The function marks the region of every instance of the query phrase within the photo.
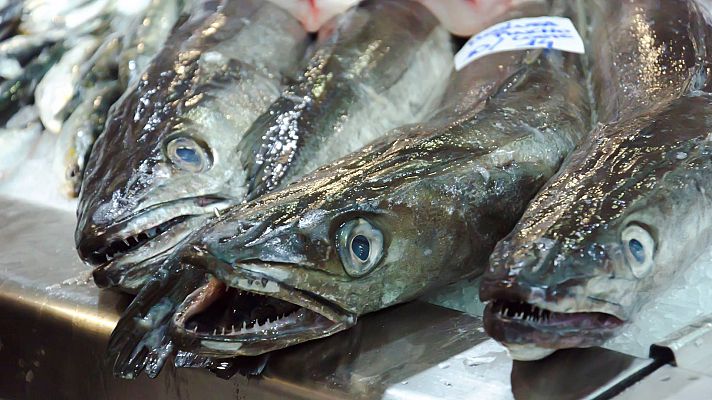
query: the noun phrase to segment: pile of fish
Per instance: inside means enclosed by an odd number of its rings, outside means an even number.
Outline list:
[[[0,3],[0,179],[20,167],[40,136],[56,135],[54,171],[70,195],[79,197],[75,238],[80,258],[93,267],[96,285],[137,294],[112,334],[107,352],[119,377],[156,376],[171,355],[176,366],[210,366],[216,359],[258,355],[351,328],[362,315],[405,302],[462,279],[481,276],[486,330],[519,360],[539,359],[560,348],[598,346],[621,329],[648,300],[708,247],[712,164],[712,53],[712,25],[708,10],[695,0],[633,0],[621,3],[598,0],[526,0],[463,6],[463,2],[401,0],[309,2],[281,0],[148,0],[127,4],[106,0],[27,1]],[[501,21],[536,16],[570,17],[584,38],[585,55],[543,48],[491,53],[456,71],[452,63],[458,34],[475,34]]]
[[[0,181],[8,179],[18,169],[44,136],[51,136],[54,143],[53,154],[44,155],[53,167],[52,173],[68,196],[74,197],[78,195],[87,160],[94,140],[103,129],[109,108],[138,74],[161,45],[181,12],[182,1],[170,1],[119,2],[104,0],[80,1],[76,0],[56,1],[33,0],[20,2],[10,0],[0,6],[0,110],[0,144]]]

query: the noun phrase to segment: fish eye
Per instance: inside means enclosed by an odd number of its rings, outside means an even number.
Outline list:
[[[653,264],[653,259],[655,248],[655,242],[651,234],[644,228],[636,224],[631,224],[624,229],[621,236],[623,246],[626,259],[630,267],[633,274],[636,278],[640,278],[648,274],[652,268]]]
[[[170,140],[166,147],[166,152],[169,159],[174,166],[179,169],[192,172],[200,172],[206,170],[209,166],[210,162],[208,154],[205,148],[192,139],[187,137],[177,137]]]
[[[355,277],[363,276],[372,271],[381,259],[383,255],[383,247],[384,243],[381,231],[364,218],[357,218],[343,224],[340,228],[338,233],[337,250],[344,268],[348,275]]]

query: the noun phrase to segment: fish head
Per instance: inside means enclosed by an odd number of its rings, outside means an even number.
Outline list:
[[[253,355],[329,335],[355,325],[358,316],[412,299],[430,288],[441,286],[472,273],[472,249],[466,216],[452,211],[462,199],[445,190],[438,177],[415,179],[395,179],[392,169],[388,174],[390,182],[361,173],[370,169],[367,163],[352,162],[362,168],[343,167],[340,160],[289,186],[232,209],[203,228],[182,245],[180,262],[205,270],[215,277],[212,283],[197,290],[175,312],[174,327],[188,351],[201,347],[200,352],[214,356]],[[407,167],[401,166],[401,173],[407,175]]]
[[[516,359],[539,359],[560,348],[597,346],[604,342],[634,318],[641,306],[670,281],[680,265],[694,261],[684,257],[694,254],[694,238],[704,234],[703,229],[684,207],[690,204],[690,192],[705,190],[684,171],[700,168],[709,148],[707,136],[710,131],[703,110],[710,101],[702,96],[684,99],[648,115],[602,127],[573,153],[562,169],[536,197],[514,230],[496,246],[480,287],[480,298],[488,303],[485,313],[485,326],[489,334],[506,345]]]
[[[646,222],[649,212],[610,222],[600,229],[568,225],[561,221],[559,225],[534,238],[523,235],[512,235],[499,243],[491,257],[491,262],[480,287],[480,298],[488,303],[485,312],[485,325],[489,334],[506,345],[514,358],[524,360],[541,358],[560,348],[597,346],[613,336],[631,317],[647,294],[643,292],[653,278],[656,253],[656,231]]]
[[[239,160],[235,150],[239,138],[230,115],[225,112],[221,97],[230,85],[220,86],[222,70],[211,63],[209,52],[203,53],[193,50],[179,50],[169,47],[163,50],[170,54],[159,54],[141,77],[121,98],[112,110],[105,129],[95,143],[88,162],[86,174],[81,191],[75,240],[81,259],[95,267],[94,278],[99,286],[120,286],[127,289],[135,289],[141,284],[151,266],[159,265],[169,251],[217,209],[225,208],[243,195],[244,185],[231,183],[240,177]]]

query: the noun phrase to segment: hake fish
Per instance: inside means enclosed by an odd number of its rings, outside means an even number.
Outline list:
[[[134,82],[114,106],[104,131],[93,146],[81,190],[75,238],[80,257],[95,267],[94,280],[99,286],[118,286],[128,291],[136,290],[154,267],[160,264],[172,248],[218,209],[242,200],[245,175],[239,167],[236,149],[244,133],[255,119],[279,96],[282,78],[302,55],[307,43],[307,34],[296,20],[272,3],[256,1],[198,2],[189,19],[183,20],[138,80]]]
[[[589,128],[590,110],[577,55],[541,50],[537,51],[496,54],[477,61],[456,75],[449,92],[463,95],[447,99],[439,118],[430,122],[403,127],[356,152],[314,171],[292,184],[222,214],[185,241],[146,286],[124,314],[111,337],[109,350],[116,374],[132,378],[145,368],[155,375],[157,362],[176,349],[210,357],[255,355],[332,334],[355,325],[358,316],[412,299],[430,289],[482,272],[493,245],[513,227],[527,204]],[[548,9],[537,8],[524,15],[540,15]],[[203,271],[214,275],[205,281]]]
[[[600,346],[636,313],[639,307],[709,246],[709,205],[710,143],[712,105],[710,95],[696,90],[709,91],[709,75],[712,65],[712,30],[694,1],[637,0],[618,3],[604,1],[587,3],[589,15],[593,15],[591,33],[592,80],[601,126],[580,145],[561,170],[536,197],[513,232],[497,245],[481,284],[480,298],[488,303],[485,313],[485,330],[508,348],[513,358],[523,360],[543,358],[559,348]]]
[[[449,35],[426,8],[409,0],[366,1],[336,17],[322,29],[314,50],[297,82],[290,86],[250,128],[241,145],[242,162],[248,174],[248,199],[253,199],[324,164],[354,151],[396,127],[424,120],[439,101],[452,68],[452,53]]]

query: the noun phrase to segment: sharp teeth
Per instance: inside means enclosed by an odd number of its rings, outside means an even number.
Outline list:
[[[235,327],[233,324],[231,327],[231,333],[233,334],[237,333],[235,331]]]
[[[107,254],[105,254],[106,261],[110,261],[113,259]]]
[[[217,335],[217,329],[214,329],[213,335]]]
[[[222,327],[222,331],[221,334],[224,335],[225,335],[225,327]]]
[[[242,330],[246,329],[246,321],[243,321]]]
[[[126,246],[130,246],[129,242],[125,239],[122,240],[123,242]]]
[[[197,333],[197,327],[196,325],[193,329],[193,332],[196,333]]]

